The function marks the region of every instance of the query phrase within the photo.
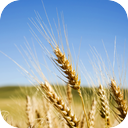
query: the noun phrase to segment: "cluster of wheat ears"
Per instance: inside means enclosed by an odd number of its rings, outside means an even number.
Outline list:
[[[61,94],[61,90],[55,88],[45,77],[42,70],[37,58],[36,53],[37,52],[33,53],[30,46],[26,40],[26,47],[28,51],[27,53],[23,48],[23,50],[29,59],[32,65],[36,70],[39,74],[43,80],[43,82],[37,78],[33,71],[30,73],[13,60],[13,62],[17,64],[32,80],[36,81],[36,86],[37,90],[41,92],[42,98],[43,103],[37,99],[39,98],[37,96],[33,103],[30,96],[26,95],[26,104],[27,128],[42,128],[46,127],[51,128],[55,128],[59,127],[64,128],[68,127],[73,128],[83,128],[85,127],[90,128],[94,128],[96,123],[96,118],[103,120],[104,127],[109,127],[113,126],[113,122],[110,115],[114,115],[116,121],[119,122],[123,121],[127,114],[127,106],[126,102],[124,98],[124,90],[122,91],[116,82],[115,76],[112,77],[107,70],[100,56],[98,56],[98,52],[95,56],[100,64],[97,66],[93,65],[97,74],[99,70],[102,80],[97,80],[100,87],[96,87],[92,79],[89,77],[88,81],[92,81],[92,89],[94,94],[90,102],[86,101],[85,102],[86,96],[82,90],[81,84],[81,80],[78,73],[73,67],[71,59],[71,55],[69,47],[68,48],[68,57],[66,57],[66,53],[64,52],[60,28],[60,24],[58,21],[58,29],[56,23],[55,25],[57,29],[58,38],[61,43],[61,45],[56,41],[50,22],[48,18],[47,13],[46,15],[50,27],[50,31],[41,18],[38,12],[34,12],[36,13],[36,22],[34,19],[30,19],[30,21],[51,46],[53,51],[53,54],[49,52],[47,48],[44,45],[30,26],[31,32],[33,36],[42,48],[44,53],[48,56],[53,64],[62,75],[65,79],[61,78],[66,84],[66,95]],[[82,110],[77,106],[79,110],[79,114],[76,115],[74,110],[75,106],[73,108],[73,98],[74,96],[72,92],[74,90],[77,92],[79,97],[82,101],[78,103],[82,105]],[[64,33],[67,45],[68,46],[68,40],[65,26],[63,22]],[[100,81],[104,81],[108,86],[103,86]],[[101,63],[105,72],[102,71],[98,68],[101,68]],[[86,104],[90,104],[90,108],[86,108]],[[26,59],[25,60],[30,68],[30,65]],[[17,122],[17,127],[22,127],[18,124]],[[62,15],[62,22],[64,20]],[[108,75],[106,77],[105,73]],[[62,48],[59,47],[62,46]],[[58,20],[59,22],[59,17]]]

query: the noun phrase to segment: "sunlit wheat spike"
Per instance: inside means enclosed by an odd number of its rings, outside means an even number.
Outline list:
[[[114,99],[118,106],[116,109],[120,112],[120,114],[116,114],[121,118],[121,121],[123,121],[127,114],[127,110],[128,108],[126,104],[126,102],[123,98],[123,94],[122,94],[120,89],[119,86],[117,88],[116,81],[112,79],[111,80],[111,87],[112,93],[114,97]]]
[[[67,88],[67,96],[68,102],[68,106],[71,107],[72,97],[72,91],[70,85],[68,83]]]
[[[56,54],[57,59],[54,59],[57,61],[54,61],[58,67],[59,66],[62,70],[62,73],[63,71],[66,75],[67,80],[68,78],[68,83],[73,89],[77,90],[81,99],[84,112],[87,123],[87,127],[89,127],[89,124],[87,115],[85,109],[85,107],[83,99],[80,88],[81,80],[78,80],[78,73],[76,76],[76,72],[77,71],[73,70],[72,65],[68,62],[70,61],[66,58],[65,54],[63,54],[60,50],[58,46],[57,46],[55,50],[54,49],[55,56]]]
[[[110,119],[109,106],[108,101],[105,94],[105,90],[103,88],[101,84],[100,83],[98,90],[98,94],[100,101],[100,113],[101,117],[105,119],[106,121],[106,125],[109,126],[110,126]]]
[[[73,128],[78,127],[79,122],[75,115],[75,114],[72,113],[71,109],[69,109],[63,100],[59,97],[57,95],[53,89],[52,89],[50,84],[46,81],[45,80],[45,84],[42,83],[40,84],[41,86],[44,90],[46,94],[46,96],[48,99],[58,111],[63,117],[67,122],[67,123],[69,126],[69,127]]]
[[[92,103],[91,110],[89,111],[88,118],[89,122],[90,126],[89,124],[90,128],[94,128],[95,122],[94,124],[95,118],[96,107],[96,103],[97,103],[95,99],[94,99]]]
[[[70,64],[68,59],[66,58],[65,54],[62,53],[58,46],[54,49],[55,56],[56,54],[57,59],[54,59],[57,61],[55,61],[57,65],[58,66],[62,69],[62,73],[63,71],[66,75],[67,80],[68,78],[68,84],[70,84],[73,89],[78,90],[80,88],[81,80],[78,80],[78,73],[77,75],[74,69],[73,71],[72,64]]]
[[[31,101],[29,96],[27,96],[26,99],[26,111],[28,122],[27,126],[28,124],[28,128],[34,128],[34,122],[33,117],[32,108]]]

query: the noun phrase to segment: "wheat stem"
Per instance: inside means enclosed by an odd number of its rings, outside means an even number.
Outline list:
[[[79,89],[77,90],[81,99],[82,103],[82,105],[84,112],[87,123],[87,127],[90,128],[87,115],[86,112],[84,102],[81,92],[81,90]]]

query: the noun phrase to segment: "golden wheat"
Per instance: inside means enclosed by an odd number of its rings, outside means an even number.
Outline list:
[[[95,117],[96,107],[96,103],[97,103],[95,99],[94,99],[92,103],[91,110],[89,112],[88,116],[89,124],[90,128],[94,128],[95,123],[94,120],[95,122]]]
[[[43,91],[41,90],[42,94],[46,100],[46,102],[42,101],[44,105],[41,109],[43,110],[41,111],[40,112],[39,106],[35,108],[34,104],[42,104],[39,102],[35,102],[33,105],[29,96],[26,97],[26,107],[27,123],[27,127],[30,128],[39,128],[44,127],[51,128],[56,127],[56,128],[61,126],[63,128],[69,127],[72,128],[84,128],[86,123],[87,124],[87,128],[94,128],[95,124],[96,114],[96,105],[97,103],[94,97],[88,116],[87,115],[85,109],[85,105],[82,93],[81,92],[81,80],[79,77],[79,75],[75,69],[74,69],[72,64],[66,56],[66,54],[64,51],[62,52],[59,46],[56,42],[54,36],[53,32],[52,30],[52,35],[45,24],[41,25],[40,17],[37,13],[37,20],[41,26],[42,30],[43,29],[44,33],[42,32],[42,31],[36,23],[35,21],[31,21],[38,30],[39,32],[43,33],[43,34],[45,38],[51,46],[53,50],[55,58],[54,58],[48,50],[44,47],[43,47],[49,55],[52,61],[59,70],[62,73],[66,80],[67,88],[67,95],[63,97],[57,95],[58,93],[53,89],[51,84],[46,80],[44,75],[38,62],[32,63],[37,72],[41,74],[44,81],[44,84],[43,82],[41,83],[33,72],[33,76],[12,59],[11,60],[15,63],[31,77],[42,87]],[[116,113],[120,118],[122,122],[126,116],[128,107],[127,107],[126,103],[123,98],[123,94],[121,92],[120,88],[116,86],[116,84],[115,80],[111,79],[111,88],[114,99],[118,106],[118,107],[113,108],[119,110],[120,114]],[[110,127],[110,113],[109,106],[110,108],[109,101],[106,95],[105,90],[101,84],[100,84],[98,89],[98,93],[100,105],[100,116],[104,119],[106,124],[105,125],[106,127]],[[83,110],[79,112],[83,113],[82,118],[79,122],[79,118],[76,118],[76,113],[73,113],[72,104],[73,100],[72,89],[76,90],[81,98]],[[58,111],[60,118],[53,118],[52,115],[52,105]],[[35,56],[31,53],[30,53],[31,49],[28,44],[27,48],[29,52],[33,58]],[[32,32],[35,38],[36,38],[38,42],[39,44],[39,40],[38,38],[34,32]],[[68,97],[67,98],[68,103],[64,101],[64,97]],[[33,115],[35,114],[36,115],[35,120],[33,116]],[[68,43],[67,38],[65,33],[66,41]],[[27,52],[24,53],[29,56]],[[106,80],[104,77],[103,81]],[[64,34],[65,32],[65,27],[64,29]],[[27,63],[29,67],[31,66]],[[37,96],[35,100],[38,99]],[[33,107],[34,109],[34,114],[33,111]],[[50,27],[51,27],[50,23],[49,23]],[[50,38],[49,36],[48,34],[50,34]],[[43,116],[43,120],[42,122],[42,118]],[[61,121],[61,125],[59,124]],[[35,57],[34,60],[36,61]],[[42,116],[40,115],[45,114]],[[88,104],[88,102],[85,103]],[[77,106],[74,107],[77,108]],[[100,73],[102,72],[101,70]],[[12,125],[12,120],[11,123]],[[44,124],[46,125],[41,125]]]
[[[121,121],[123,121],[127,114],[127,110],[128,108],[126,104],[126,102],[127,101],[123,100],[123,94],[121,92],[120,88],[116,86],[116,81],[112,79],[111,80],[111,87],[112,93],[114,97],[115,102],[117,103],[118,107],[115,108],[121,113],[117,115],[119,116]]]
[[[29,95],[28,97],[27,95],[26,100],[26,112],[28,120],[28,127],[33,128],[34,128],[34,124],[33,115],[31,101]]]
[[[72,113],[71,109],[69,109],[63,100],[59,97],[57,95],[51,87],[51,86],[46,80],[44,85],[43,83],[40,84],[41,86],[45,91],[47,97],[54,106],[62,115],[67,122],[67,123],[69,126],[70,127],[78,127],[78,124],[79,122],[75,115],[75,114]]]
[[[100,83],[98,90],[98,94],[100,101],[100,113],[101,117],[105,119],[106,121],[106,125],[109,126],[110,126],[110,119],[109,106],[108,101],[106,97],[105,92],[101,84]]]

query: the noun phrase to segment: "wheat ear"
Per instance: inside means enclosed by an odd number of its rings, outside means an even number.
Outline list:
[[[45,80],[45,84],[42,83],[40,84],[41,86],[44,90],[48,99],[60,113],[67,122],[68,126],[72,128],[78,127],[79,122],[76,117],[75,114],[72,113],[71,108],[70,110],[62,99],[58,97],[54,90],[52,88],[50,84],[46,81]]]
[[[92,103],[91,110],[89,111],[88,118],[89,122],[90,126],[89,124],[90,128],[94,128],[95,115],[96,109],[96,103],[97,103],[95,99],[94,99]]]
[[[28,120],[28,128],[34,128],[34,124],[33,126],[34,121],[33,120],[32,107],[31,103],[30,98],[28,95],[26,98],[26,112]]]
[[[100,113],[101,117],[105,119],[106,121],[106,126],[109,127],[110,125],[110,119],[109,114],[110,116],[109,111],[109,106],[108,101],[106,97],[105,92],[101,84],[100,85],[98,89],[98,94],[100,101]]]
[[[112,79],[111,80],[111,89],[114,96],[114,98],[115,102],[119,105],[118,106],[117,108],[120,113],[120,114],[117,115],[121,118],[121,121],[123,121],[127,114],[127,110],[128,108],[126,104],[126,102],[127,101],[123,100],[123,94],[122,94],[120,89],[118,85],[118,88],[116,85],[116,81]]]
[[[68,78],[68,84],[70,84],[70,86],[74,89],[78,90],[80,87],[81,80],[78,80],[78,73],[77,76],[75,70],[73,70],[72,65],[68,62],[70,61],[66,58],[65,54],[62,53],[58,46],[54,49],[55,56],[56,54],[57,59],[55,59],[56,61],[57,66],[58,66],[62,69],[62,73],[63,71],[66,75],[67,80]]]
[[[55,59],[56,61],[55,63],[61,68],[62,72],[64,72],[66,75],[67,80],[68,78],[68,83],[73,89],[77,90],[81,99],[83,108],[84,109],[84,113],[86,118],[87,123],[87,127],[89,128],[89,124],[87,115],[86,113],[83,99],[80,88],[81,80],[78,80],[78,73],[77,76],[75,70],[73,70],[72,65],[68,62],[70,61],[66,58],[65,54],[62,53],[58,46],[54,49],[55,56],[56,54],[57,59]]]
[[[72,97],[72,89],[68,83],[67,86],[67,94],[68,106],[71,107]]]

